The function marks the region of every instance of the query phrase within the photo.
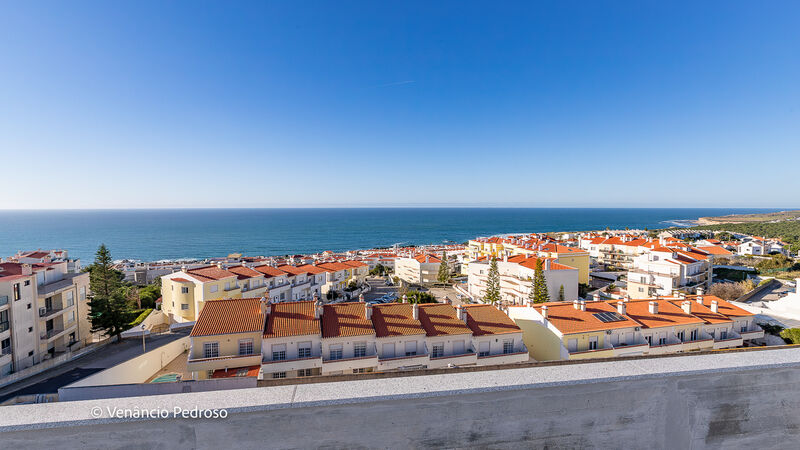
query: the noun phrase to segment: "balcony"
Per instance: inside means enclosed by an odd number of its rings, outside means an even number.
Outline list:
[[[599,358],[610,357],[614,356],[614,348],[608,342],[604,342],[604,345],[593,349],[573,350],[568,350],[569,355],[569,359],[576,359]]]
[[[658,338],[654,337],[651,339],[654,343],[649,345],[649,349],[647,351],[648,354],[659,354],[674,353],[680,350],[682,343],[674,334],[668,335],[663,344],[656,342],[659,342]]]
[[[718,338],[714,335],[711,335],[714,340],[713,348],[718,349],[738,347],[743,345],[743,340],[741,335],[737,333],[732,331],[728,331],[725,338]]]
[[[261,363],[261,353],[254,353],[247,355],[229,355],[205,358],[194,358],[190,357],[187,361],[187,370],[190,372],[200,372],[208,370],[212,370],[251,366],[255,366]],[[190,348],[190,355],[193,353]]]
[[[9,321],[3,321],[5,322],[0,322],[0,333],[2,333],[8,330],[9,330],[10,326]]]
[[[364,356],[344,358],[338,359],[322,358],[323,368],[323,373],[341,371],[345,372],[352,369],[377,367],[379,362],[376,350],[374,344],[368,350]]]
[[[612,346],[614,352],[614,356],[627,356],[640,355],[647,352],[649,348],[648,342],[642,338],[635,339],[631,342],[621,343]]]
[[[0,356],[11,355],[12,353],[12,347],[10,346],[3,348],[0,351]]]
[[[422,352],[415,355],[388,357],[384,358],[378,357],[379,362],[378,369],[383,371],[388,370],[401,370],[405,368],[421,368],[422,366],[426,366],[429,361],[429,354],[426,346],[423,346]]]
[[[429,359],[429,368],[438,368],[452,366],[458,366],[477,365],[477,352],[470,350],[463,353],[435,357],[431,356]]]
[[[489,365],[508,364],[528,361],[530,358],[527,348],[523,345],[521,347],[516,349],[513,352],[493,354],[482,356],[478,356],[476,361],[477,365]]]
[[[63,328],[54,328],[49,330],[48,330],[40,334],[40,339],[43,340],[48,340],[52,339],[65,331]]]
[[[764,330],[757,325],[751,325],[744,331],[739,332],[743,340],[748,340],[760,338],[764,338]]]
[[[66,307],[60,307],[62,306],[47,308],[40,308],[39,313],[39,318],[43,320],[48,320],[51,318],[63,313],[66,310],[73,307],[75,305],[71,305]]]
[[[307,357],[278,360],[267,359],[266,355],[263,356],[261,361],[263,373],[286,372],[314,368],[322,368],[322,356],[318,354]]]

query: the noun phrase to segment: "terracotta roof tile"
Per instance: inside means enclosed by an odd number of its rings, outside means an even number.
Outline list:
[[[493,305],[468,305],[464,307],[467,317],[467,325],[472,331],[474,336],[490,335],[521,332],[521,329],[503,312]]]
[[[191,269],[188,269],[186,273],[203,281],[219,280],[231,277],[235,277],[236,275],[226,270],[213,265],[209,266]]]
[[[548,305],[547,320],[563,334],[587,332],[623,328],[629,328],[639,326],[639,324],[627,318],[623,321],[609,322],[603,322],[593,314],[608,312],[617,312],[616,308],[608,303],[600,301],[597,302],[589,301],[585,303],[587,309],[584,311],[575,308],[573,302],[551,302],[534,305],[534,307],[540,314],[542,305]]]
[[[375,333],[372,322],[366,318],[365,307],[365,303],[355,302],[330,304],[323,306],[322,327],[322,337],[325,338],[350,336],[367,335]]]
[[[392,303],[394,304],[388,304],[376,305],[373,307],[372,320],[377,337],[397,336],[408,335],[423,335],[427,333],[422,326],[420,321],[413,318],[413,306],[409,304]]]
[[[252,269],[245,266],[234,266],[236,267],[231,267],[226,270],[233,273],[237,275],[238,279],[242,280],[243,279],[247,279],[255,277],[259,277],[263,275],[263,274],[257,271]]]
[[[198,319],[191,332],[190,336],[205,336],[235,333],[262,332],[264,324],[264,316],[261,311],[260,298],[246,298],[244,299],[237,299],[215,300],[206,302],[200,313]]]
[[[421,304],[419,308],[419,313],[420,321],[428,336],[471,334],[471,330],[464,321],[458,318],[454,307],[448,304],[440,304]]]
[[[315,318],[315,306],[313,301],[300,301],[296,302],[283,302],[270,305],[270,312],[267,316],[265,330],[263,334],[263,338],[310,335],[319,335],[321,332],[319,319]]]

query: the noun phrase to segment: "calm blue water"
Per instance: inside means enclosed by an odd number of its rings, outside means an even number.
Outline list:
[[[42,248],[62,248],[89,264],[99,243],[106,243],[115,259],[151,260],[221,256],[236,252],[252,255],[271,255],[390,246],[395,243],[418,244],[440,243],[446,240],[462,242],[474,237],[505,233],[620,228],[661,228],[675,225],[669,221],[727,214],[775,211],[760,209],[631,209],[543,208],[373,208],[367,209],[231,209],[39,211],[0,211],[0,256],[8,256],[19,250]]]

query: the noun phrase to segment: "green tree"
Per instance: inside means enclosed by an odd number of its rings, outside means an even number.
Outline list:
[[[437,303],[435,296],[434,296],[428,292],[422,292],[415,290],[408,290],[405,295],[408,303]],[[402,303],[402,296],[396,301]]]
[[[88,305],[92,332],[102,331],[106,335],[110,337],[116,336],[118,341],[121,341],[121,334],[127,327],[132,318],[132,313],[126,294],[121,286],[120,273],[113,269],[110,253],[105,245],[101,244],[96,254],[96,258],[93,264],[89,267],[91,296]]]
[[[541,258],[537,258],[534,270],[533,287],[532,291],[533,295],[533,301],[536,303],[542,303],[547,302],[550,300],[545,278],[543,265],[543,261]]]
[[[558,297],[559,295],[559,301],[565,301],[565,292],[563,283],[560,287]]]
[[[438,274],[437,278],[440,283],[447,283],[450,278],[450,269],[447,261],[447,257],[446,252],[443,251],[440,265],[438,270]]]
[[[486,290],[484,297],[484,300],[492,304],[494,304],[500,301],[500,284],[498,268],[496,258],[493,257],[490,263],[487,279]]]

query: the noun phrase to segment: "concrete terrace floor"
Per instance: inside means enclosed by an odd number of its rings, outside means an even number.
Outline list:
[[[19,395],[51,393],[57,393],[59,388],[77,381],[95,373],[126,361],[142,354],[142,343],[140,338],[125,339],[119,343],[111,343],[93,352],[46,371],[4,387],[0,391],[0,402]],[[176,333],[169,333],[148,337],[146,341],[146,347],[148,351],[161,346],[188,335],[188,330]]]

